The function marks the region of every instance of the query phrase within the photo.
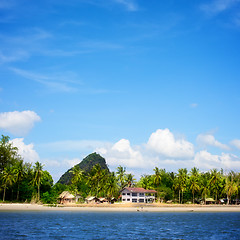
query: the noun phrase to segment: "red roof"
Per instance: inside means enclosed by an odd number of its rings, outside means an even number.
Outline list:
[[[147,190],[143,188],[136,188],[126,187],[122,189],[121,192],[125,189],[131,192],[138,193],[157,193],[157,191],[153,190]]]

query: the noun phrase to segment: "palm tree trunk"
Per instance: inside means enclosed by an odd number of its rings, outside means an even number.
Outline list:
[[[11,201],[13,201],[13,188],[12,188]]]
[[[6,185],[4,188],[3,201],[4,203],[5,199],[6,187]]]
[[[17,202],[19,199],[19,185],[18,183],[17,194]]]
[[[180,189],[179,191],[179,205],[180,203]]]
[[[194,191],[193,194],[193,205],[195,203],[194,200]]]
[[[38,192],[37,199],[39,202],[40,198],[40,184],[38,184]]]
[[[97,193],[96,197],[98,197],[99,184],[99,180],[97,186]]]

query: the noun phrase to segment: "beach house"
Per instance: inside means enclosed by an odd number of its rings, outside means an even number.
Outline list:
[[[154,202],[155,198],[155,194],[158,193],[154,190],[147,190],[143,188],[127,187],[126,187],[121,190],[122,202],[125,203],[150,203]]]
[[[59,195],[58,200],[59,198],[59,203],[62,204],[70,204],[78,202],[78,201],[80,197],[81,196],[77,195],[75,196],[68,191],[64,191]]]

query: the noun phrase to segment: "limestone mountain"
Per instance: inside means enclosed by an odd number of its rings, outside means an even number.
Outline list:
[[[91,171],[92,167],[98,164],[100,165],[102,169],[107,169],[109,172],[109,169],[106,163],[106,160],[100,155],[96,153],[91,153],[93,154],[90,154],[86,157],[78,164],[74,166],[74,167],[77,166],[87,174],[88,173]],[[71,172],[73,169],[73,167],[69,169],[60,177],[60,178],[57,183],[65,184],[67,185],[71,184],[71,180],[73,176],[72,172]]]

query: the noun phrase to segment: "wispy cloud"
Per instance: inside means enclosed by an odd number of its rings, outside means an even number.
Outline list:
[[[197,103],[194,103],[190,104],[190,107],[193,108],[197,108],[198,106],[198,104]]]
[[[240,27],[240,13],[239,13],[235,16],[234,16],[233,20],[234,24],[238,27]]]
[[[232,140],[230,144],[234,146],[235,147],[240,150],[240,139],[235,139],[233,140]]]
[[[77,92],[79,93],[93,95],[104,94],[112,92],[114,92],[106,89],[96,88],[88,88],[86,85],[85,87],[82,81],[78,79],[78,77],[75,73],[71,72],[60,72],[53,74],[42,74],[24,70],[23,69],[15,68],[9,68],[9,70],[10,70],[16,74],[24,78],[38,83],[45,87],[48,91],[56,93],[61,92],[69,93],[73,92]],[[79,85],[81,85],[81,88],[79,88]],[[116,90],[115,93],[117,93]]]
[[[67,51],[69,50],[57,49],[44,49],[40,51],[43,56],[54,57],[70,57],[82,54],[85,54],[93,52],[92,50],[76,50],[70,51],[72,50]]]
[[[230,150],[230,149],[227,145],[220,142],[216,140],[214,136],[210,134],[201,134],[197,136],[197,140],[198,144],[204,147],[207,146],[212,146],[225,150]]]
[[[82,26],[87,25],[85,23],[81,21],[71,20],[66,20],[62,22],[58,25],[61,26],[67,26],[71,25],[76,26]]]
[[[240,2],[240,0],[215,0],[209,3],[203,4],[200,7],[201,10],[210,15],[213,15],[218,14],[226,10],[231,8],[236,4]]]
[[[117,44],[109,42],[103,41],[88,40],[90,41],[80,42],[79,45],[80,47],[85,50],[113,50],[122,49],[123,47],[124,46]]]
[[[16,2],[12,0],[0,0],[0,9],[8,9],[14,7],[16,4]]]
[[[68,85],[72,84],[79,84],[79,82],[71,78],[73,78],[73,74],[69,72],[70,73],[59,73],[55,75],[45,75],[24,70],[15,68],[8,68],[16,74],[27,79],[37,82],[43,85],[52,91],[57,92],[72,92],[77,90],[77,88]]]
[[[20,31],[20,34],[16,34],[12,36],[10,35],[6,35],[0,34],[0,63],[4,63],[20,61],[25,60],[30,57],[35,53],[37,52],[39,53],[43,47],[43,41],[47,40],[50,38],[52,38],[52,34],[42,29],[38,28],[31,28],[33,29],[29,29]]]
[[[131,0],[112,0],[115,2],[119,4],[121,4],[129,11],[138,11],[139,9],[139,8],[135,1]]]
[[[139,10],[139,7],[137,3],[137,0],[106,0],[102,1],[96,0],[78,0],[81,1],[83,3],[88,4],[95,5],[93,6],[108,8],[113,5],[117,4],[118,5],[122,5],[127,11],[134,12]],[[64,4],[66,4],[65,1]]]
[[[29,57],[29,53],[23,50],[17,50],[13,52],[12,51],[7,54],[4,54],[0,49],[0,64],[12,62],[25,60]]]

